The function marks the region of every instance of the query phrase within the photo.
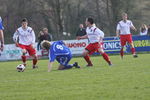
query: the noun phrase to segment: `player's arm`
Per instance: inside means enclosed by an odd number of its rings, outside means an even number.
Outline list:
[[[53,62],[54,62],[56,57],[54,53],[53,48],[50,48],[49,55],[48,70],[48,72],[50,72],[52,68]]]
[[[32,42],[32,48],[35,42],[35,34],[34,30],[31,30]]]
[[[0,29],[0,38],[1,42],[0,40],[1,44],[0,49],[3,50],[4,46],[4,37],[3,30]]]
[[[116,31],[116,37],[119,37],[120,31],[120,24],[118,23]]]
[[[77,38],[78,40],[83,39],[87,39],[88,37],[88,35],[83,35],[85,36],[78,36]]]
[[[132,21],[130,24],[130,28],[135,31],[137,31],[137,30],[133,24]]]
[[[48,65],[48,72],[50,72],[52,68],[53,62],[49,62]]]
[[[17,29],[13,36],[13,40],[15,43],[17,47],[18,45],[18,39],[19,31]]]

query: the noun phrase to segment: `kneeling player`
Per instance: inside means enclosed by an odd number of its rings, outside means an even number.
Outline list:
[[[48,64],[48,72],[50,72],[52,67],[52,65],[55,60],[56,59],[59,64],[60,62],[59,68],[58,66],[58,70],[60,70],[69,69],[73,67],[78,68],[80,68],[80,65],[79,67],[77,62],[73,63],[75,64],[70,65],[68,64],[72,57],[72,55],[70,49],[66,46],[65,45],[63,41],[57,41],[53,43],[51,43],[48,41],[44,40],[41,44],[41,47],[45,49],[49,50],[49,58],[50,62]]]

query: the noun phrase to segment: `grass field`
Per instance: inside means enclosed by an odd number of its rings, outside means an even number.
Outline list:
[[[47,70],[47,64],[48,60],[40,60],[38,64],[39,65],[39,69],[32,70],[31,66],[32,62],[28,60],[28,68],[23,72],[18,72],[15,70],[17,65],[21,63],[21,61],[5,62],[0,62],[0,100],[150,100],[150,54],[139,54],[139,58],[134,58],[130,55],[126,55],[122,61],[119,56],[111,56],[114,66],[113,67],[109,67],[104,60],[100,57],[93,57],[91,58],[94,64],[94,67],[90,68],[85,67],[86,63],[82,58],[75,58],[70,62],[72,63],[76,61],[83,67],[80,69],[73,69],[62,71],[58,71],[56,70],[58,63],[55,63],[52,72],[48,73]]]

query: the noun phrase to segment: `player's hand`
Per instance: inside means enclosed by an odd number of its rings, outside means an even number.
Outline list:
[[[75,39],[80,40],[82,38],[79,36]]]
[[[15,43],[16,47],[19,47],[19,43],[15,42],[17,43]]]

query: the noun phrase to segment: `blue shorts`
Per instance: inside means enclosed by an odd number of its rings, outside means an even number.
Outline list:
[[[72,57],[72,54],[68,54],[70,55],[65,55],[57,56],[56,59],[61,65],[66,66],[67,66]]]

